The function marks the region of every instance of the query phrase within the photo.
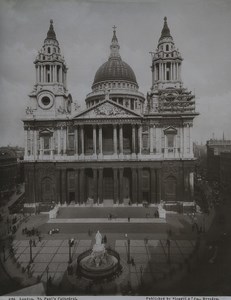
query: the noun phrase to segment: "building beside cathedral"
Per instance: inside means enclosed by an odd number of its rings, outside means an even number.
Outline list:
[[[55,203],[62,205],[80,205],[84,204],[108,206],[119,205],[128,205],[157,204],[161,201],[172,206],[193,205],[194,160],[192,138],[193,118],[198,115],[195,111],[194,95],[183,86],[181,75],[182,57],[175,45],[165,18],[163,27],[156,51],[152,53],[152,86],[146,97],[140,92],[134,71],[120,56],[120,47],[114,27],[108,60],[96,72],[90,93],[85,97],[86,109],[82,111],[75,110],[72,98],[67,89],[67,67],[55,33],[52,20],[43,45],[35,60],[36,82],[33,90],[30,94],[24,122],[25,142],[25,179],[26,205],[42,209]]]

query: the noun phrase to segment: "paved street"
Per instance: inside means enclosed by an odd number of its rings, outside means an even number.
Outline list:
[[[126,282],[129,280],[133,288],[137,288],[142,277],[146,284],[150,283],[154,280],[162,278],[164,274],[169,272],[170,267],[167,261],[168,260],[166,240],[148,240],[146,245],[145,240],[131,240],[130,249],[130,256],[135,260],[135,265],[130,267],[128,272],[128,267],[125,267],[122,277],[122,281]],[[32,275],[36,278],[40,277],[42,281],[46,282],[48,277],[51,277],[52,283],[58,286],[63,279],[64,274],[67,269],[69,257],[69,253],[68,240],[55,239],[51,240],[44,239],[40,242],[37,242],[36,247],[32,247],[33,263],[31,266]],[[191,254],[195,245],[195,240],[171,240],[171,267],[177,266],[179,263],[183,263],[185,259]],[[17,261],[20,265],[19,269],[27,268],[30,257],[30,249],[28,240],[15,240],[13,243],[15,254]],[[74,263],[79,254],[92,247],[95,242],[94,238],[86,240],[76,240],[73,248],[72,249],[72,258]],[[127,265],[128,245],[127,240],[123,239],[124,240],[115,240],[114,244],[110,243],[110,246],[114,248],[120,255],[122,264]],[[118,278],[117,284],[121,284],[121,278]],[[47,271],[47,266],[49,267],[48,272]],[[76,280],[72,278],[71,281]]]

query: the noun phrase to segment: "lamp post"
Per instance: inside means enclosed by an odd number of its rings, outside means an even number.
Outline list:
[[[48,277],[49,273],[49,268],[48,264],[46,268],[47,279],[46,292],[48,294],[49,278],[49,275]]]
[[[141,287],[143,283],[143,267],[141,264],[140,269],[140,277]]]
[[[30,254],[30,261],[29,262],[30,264],[33,263],[32,252],[32,243],[33,243],[32,239],[29,240]]]
[[[68,240],[69,250],[69,264],[73,263],[72,262],[71,248],[74,244],[74,239],[73,238]]]
[[[167,257],[167,261],[169,265],[171,263],[170,254],[170,248],[171,244],[170,239],[167,239],[167,243],[166,241],[167,247],[167,252],[168,250]]]
[[[127,234],[125,234],[126,240],[127,238],[128,248],[127,259],[127,263],[130,264],[131,263],[130,256],[130,240]]]

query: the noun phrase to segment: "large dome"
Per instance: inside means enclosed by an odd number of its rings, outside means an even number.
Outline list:
[[[136,77],[134,72],[130,66],[126,63],[119,57],[110,57],[108,61],[103,64],[96,72],[94,80],[93,85],[103,81],[113,80],[126,81],[131,82],[137,84]]]

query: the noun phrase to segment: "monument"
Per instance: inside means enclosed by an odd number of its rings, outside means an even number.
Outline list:
[[[95,279],[104,278],[109,276],[113,276],[117,271],[121,270],[119,254],[115,251],[111,249],[106,249],[104,244],[102,242],[102,236],[98,229],[95,238],[95,243],[92,248],[80,254],[77,260],[77,273],[89,279]]]

